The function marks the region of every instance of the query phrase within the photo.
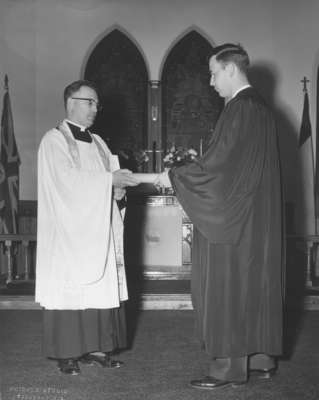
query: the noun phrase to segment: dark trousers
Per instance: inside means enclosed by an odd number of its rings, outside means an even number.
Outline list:
[[[253,355],[233,358],[216,358],[211,361],[209,369],[209,375],[221,380],[232,381],[246,381],[248,377],[250,369],[264,369],[268,370],[275,367],[275,362],[274,358],[268,355],[262,353],[258,353]]]
[[[97,351],[106,352],[110,352],[117,348],[125,348],[127,344],[125,312],[123,305],[119,308],[115,309],[98,309],[76,310],[44,310],[43,315],[43,352],[46,357],[59,359],[62,358],[77,358],[84,354]]]

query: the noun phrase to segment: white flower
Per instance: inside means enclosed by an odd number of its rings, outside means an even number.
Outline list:
[[[193,156],[197,156],[198,153],[197,152],[195,149],[192,148],[188,150],[188,153]]]

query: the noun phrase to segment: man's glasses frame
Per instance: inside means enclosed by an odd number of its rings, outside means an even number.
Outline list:
[[[79,100],[87,101],[89,106],[92,107],[94,106],[92,105],[96,105],[97,110],[100,111],[102,110],[102,105],[94,99],[90,98],[76,97],[71,97],[72,99]]]

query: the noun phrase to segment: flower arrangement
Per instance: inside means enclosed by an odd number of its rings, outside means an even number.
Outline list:
[[[138,149],[132,148],[134,149],[121,149],[119,152],[120,157],[121,155],[122,160],[125,160],[125,167],[128,168],[132,169],[134,171],[142,171],[144,167],[148,162],[149,161],[149,157],[146,152],[145,150]]]
[[[143,150],[139,149],[141,150],[134,150],[133,153],[133,158],[134,158],[136,162],[139,167],[144,165],[145,164],[149,161],[149,157],[146,152],[147,151]]]
[[[187,163],[195,161],[198,154],[196,150],[192,148],[187,149],[179,147],[175,147],[175,145],[173,145],[167,152],[163,158],[163,162],[164,168],[170,168],[174,166],[179,166],[187,164]]]

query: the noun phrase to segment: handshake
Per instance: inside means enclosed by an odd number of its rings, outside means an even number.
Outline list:
[[[169,188],[172,186],[170,180],[168,176],[168,170],[161,173],[133,173],[129,170],[125,169],[120,169],[113,172],[113,186],[116,188],[124,188],[130,186],[136,186],[141,183],[150,183],[159,188]]]
[[[168,171],[165,171],[161,173],[136,173],[132,174],[141,182],[139,183],[150,183],[154,185],[157,189],[165,188],[169,188],[172,187],[171,182],[168,175]]]

